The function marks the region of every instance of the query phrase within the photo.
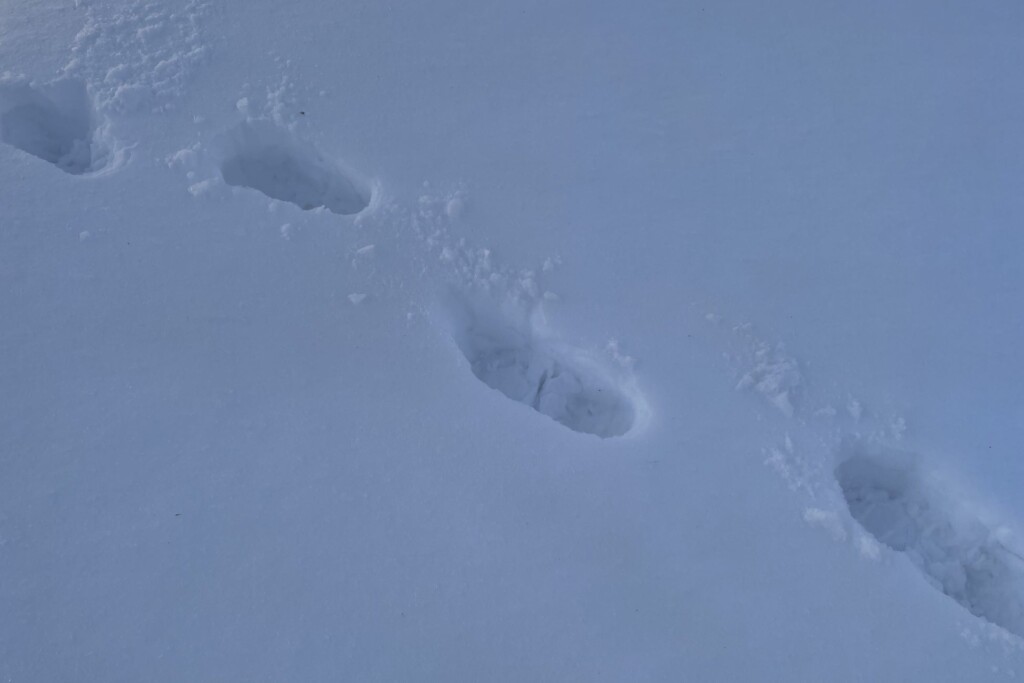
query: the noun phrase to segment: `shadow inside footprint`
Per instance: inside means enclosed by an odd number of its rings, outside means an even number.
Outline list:
[[[109,148],[99,142],[96,133],[96,116],[84,84],[78,80],[64,79],[40,88],[31,87],[27,82],[0,83],[0,140],[52,164],[69,174],[80,175],[100,170],[107,165],[110,155]]]
[[[228,185],[255,189],[272,198],[293,203],[305,211],[323,207],[337,214],[355,214],[367,207],[371,197],[369,189],[338,164],[325,158],[311,146],[295,138],[289,131],[264,121],[241,123],[223,138],[222,176]]]
[[[632,429],[637,419],[639,398],[623,368],[614,368],[598,356],[542,335],[523,315],[521,320],[458,299],[453,306],[454,338],[476,377],[488,386],[577,432],[593,434],[603,438],[622,436]]]
[[[900,451],[870,447],[858,440],[848,440],[842,447],[842,461],[834,472],[853,518],[878,540],[893,549],[905,553],[937,588],[976,615],[1024,637],[1024,558],[999,541],[998,530],[987,525],[965,505],[958,502],[922,471],[915,455]]]

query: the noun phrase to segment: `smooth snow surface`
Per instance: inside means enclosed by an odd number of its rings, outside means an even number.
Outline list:
[[[1024,678],[1024,457],[1024,192],[1024,4],[1008,2],[666,2],[396,0],[0,0],[0,681],[202,682],[206,681],[1001,682]]]

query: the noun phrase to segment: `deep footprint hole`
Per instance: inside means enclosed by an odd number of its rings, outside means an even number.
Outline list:
[[[852,440],[844,443],[835,474],[852,517],[878,541],[896,551],[905,553],[931,584],[975,615],[1024,638],[1024,557],[1000,541],[998,530],[986,523],[965,505],[959,502],[921,469],[919,457],[897,450],[869,447],[861,442]]]
[[[632,380],[622,368],[616,368],[597,355],[569,346],[543,334],[524,315],[504,314],[484,304],[455,299],[451,306],[454,323],[453,337],[468,362],[473,375],[487,386],[575,431],[607,438],[625,435],[636,426],[642,402]]]
[[[291,132],[267,122],[247,122],[237,126],[224,137],[221,170],[223,179],[228,185],[254,189],[273,199],[289,202],[304,210],[310,210],[324,207],[337,214],[347,215],[359,213],[369,205],[372,193],[364,183],[339,164],[326,158],[310,145],[296,138]]]
[[[97,114],[83,82],[73,79],[63,79],[38,88],[26,82],[11,82],[0,84],[0,140],[49,163],[70,174],[79,175],[96,172],[106,167],[115,156],[99,130]]]

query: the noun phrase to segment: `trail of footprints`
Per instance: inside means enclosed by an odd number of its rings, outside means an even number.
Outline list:
[[[452,305],[453,335],[473,374],[484,384],[577,432],[608,438],[627,434],[636,422],[639,395],[601,356],[571,347],[537,328],[526,316],[508,317],[496,313],[485,304],[464,299]],[[340,215],[354,215],[369,207],[373,193],[367,183],[339,162],[328,158],[288,129],[266,120],[244,120],[220,136],[216,144],[220,175],[225,185],[249,189],[308,211],[323,208]],[[0,83],[0,140],[76,176],[106,169],[113,159],[112,148],[106,144],[106,130],[83,81],[66,79],[36,88],[27,82]]]
[[[371,189],[356,175],[283,128],[266,121],[245,121],[221,136],[219,146],[221,176],[226,185],[254,189],[273,199],[289,202],[306,211],[323,207],[334,213],[348,215],[359,213],[370,204]],[[83,81],[67,78],[36,87],[26,81],[7,81],[0,83],[0,141],[51,164],[70,175],[84,175],[113,170],[120,165],[123,155],[109,134],[109,123],[97,110]]]
[[[1024,557],[1004,545],[997,532],[936,485],[915,455],[851,439],[843,442],[834,475],[852,518],[883,545],[906,554],[931,584],[974,614],[1024,638]],[[633,430],[645,405],[630,371],[609,364],[603,356],[570,346],[544,331],[526,312],[504,310],[492,301],[462,294],[451,296],[447,307],[453,338],[474,376],[487,386],[574,431],[604,438],[623,436]],[[341,215],[357,214],[370,205],[372,192],[368,184],[339,162],[327,158],[290,131],[267,121],[244,121],[219,137],[219,170],[225,185],[251,189],[304,210],[323,208]],[[10,80],[0,83],[0,140],[71,175],[87,175],[115,169],[125,157],[108,133],[109,123],[97,111],[82,80],[62,79],[41,86]]]

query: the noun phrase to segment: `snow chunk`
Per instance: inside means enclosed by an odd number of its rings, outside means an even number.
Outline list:
[[[793,417],[795,411],[793,403],[794,393],[803,381],[796,361],[765,345],[761,345],[754,353],[755,367],[741,377],[737,385],[738,390],[754,389],[788,417]]]
[[[445,214],[452,219],[456,219],[461,216],[465,208],[465,201],[461,196],[457,195],[448,201],[445,207]]]
[[[820,418],[831,419],[836,417],[838,413],[834,406],[828,405],[818,409],[814,412],[814,416]]]
[[[165,162],[169,168],[190,168],[196,166],[198,159],[198,151],[200,147],[199,142],[191,146],[181,149],[167,156]]]
[[[860,420],[863,414],[862,404],[857,399],[850,397],[847,404],[847,411],[851,418],[856,421]]]
[[[200,197],[211,193],[216,185],[216,179],[205,179],[189,186],[188,189],[189,193],[196,197]]]
[[[881,553],[881,549],[880,545],[876,539],[869,535],[865,534],[858,537],[857,548],[862,556],[870,560],[879,560]]]
[[[847,537],[847,532],[838,516],[835,512],[825,510],[818,508],[806,508],[802,516],[806,522],[811,525],[820,527],[826,530],[832,537],[835,541],[845,541]]]

